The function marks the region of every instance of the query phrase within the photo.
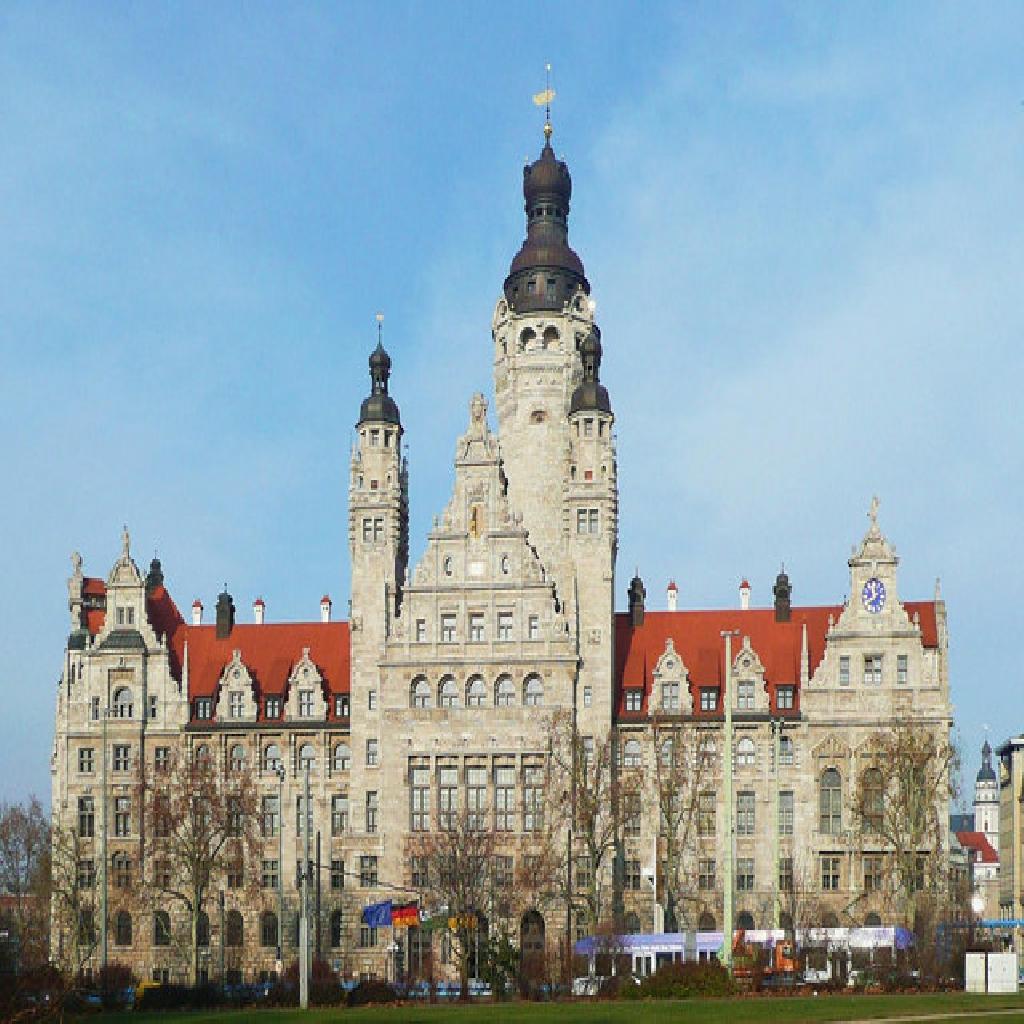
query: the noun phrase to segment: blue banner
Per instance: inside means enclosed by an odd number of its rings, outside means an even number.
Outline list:
[[[391,900],[367,905],[362,912],[362,922],[371,927],[384,927],[392,925],[392,903]]]

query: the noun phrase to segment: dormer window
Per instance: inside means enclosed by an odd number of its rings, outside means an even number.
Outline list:
[[[638,688],[633,688],[625,690],[625,709],[627,713],[639,713],[642,708],[642,701],[643,691]]]
[[[776,693],[776,705],[778,710],[792,710],[794,706],[794,686],[778,686]]]
[[[198,720],[210,720],[212,717],[212,699],[207,697],[195,699],[195,718]]]
[[[231,718],[241,718],[243,715],[244,701],[244,695],[239,692],[234,692],[230,694],[229,703],[229,713]]]
[[[302,717],[311,717],[313,714],[313,690],[299,690],[299,715]]]
[[[716,688],[700,688],[700,707],[702,712],[715,712],[718,708],[718,692]]]
[[[662,684],[662,707],[664,711],[676,713],[680,710],[680,684],[676,682]]]
[[[336,717],[343,718],[349,717],[349,697],[346,695],[339,695],[335,697],[334,705]]]
[[[737,689],[737,708],[740,710],[754,710],[754,682],[749,680],[739,682]]]
[[[281,701],[280,697],[267,697],[265,700],[265,717],[270,718],[276,718],[280,717],[281,711]]]

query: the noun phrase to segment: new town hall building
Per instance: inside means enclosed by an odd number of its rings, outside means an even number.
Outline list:
[[[653,720],[697,724],[721,744],[725,673],[722,631],[734,630],[734,816],[727,822],[720,769],[709,784],[689,924],[722,928],[723,851],[730,826],[734,834],[737,920],[762,927],[777,921],[780,874],[804,871],[820,894],[824,923],[873,923],[887,916],[876,858],[853,849],[851,799],[857,758],[872,731],[900,719],[948,730],[951,720],[944,602],[902,600],[895,553],[872,512],[868,530],[849,556],[849,601],[821,606],[793,605],[788,577],[779,574],[770,607],[751,607],[745,581],[734,609],[677,610],[674,586],[668,590],[668,610],[650,610],[640,578],[621,588],[630,610],[616,613],[619,514],[614,407],[599,373],[603,344],[582,262],[568,242],[571,175],[551,147],[549,129],[540,158],[523,169],[527,236],[512,262],[493,313],[494,402],[472,395],[464,434],[456,442],[454,492],[435,519],[419,562],[409,565],[408,475],[390,359],[380,344],[369,358],[371,390],[359,412],[349,478],[350,617],[338,622],[325,596],[319,621],[281,624],[265,621],[262,601],[253,603],[253,622],[237,622],[233,598],[222,592],[210,623],[198,601],[183,615],[156,562],[143,575],[124,535],[122,554],[105,576],[86,576],[76,554],[69,584],[70,631],[57,698],[51,802],[58,822],[79,834],[79,881],[109,887],[108,956],[146,976],[185,977],[189,961],[154,923],[155,910],[134,897],[145,874],[143,818],[131,780],[170,750],[213,753],[226,772],[250,772],[260,787],[266,840],[259,863],[245,866],[256,887],[225,884],[225,931],[214,900],[208,905],[212,974],[220,942],[227,943],[227,968],[248,978],[275,970],[279,929],[286,960],[295,955],[296,870],[303,857],[297,808],[306,767],[310,769],[314,825],[319,834],[318,943],[324,957],[349,974],[385,973],[389,937],[360,924],[360,907],[416,889],[407,849],[412,831],[436,829],[446,814],[470,807],[508,837],[508,869],[539,823],[551,715],[568,714],[582,737],[614,735],[623,765],[651,771]],[[657,873],[658,812],[646,807],[641,824],[622,838],[621,905],[627,929],[660,928],[651,888]],[[565,905],[538,907],[515,886],[506,901],[485,912],[531,942],[555,944],[566,926]]]

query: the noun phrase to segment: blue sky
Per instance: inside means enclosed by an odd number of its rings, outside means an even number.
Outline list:
[[[226,580],[244,617],[260,593],[272,620],[314,618],[324,590],[344,609],[348,583],[345,468],[380,308],[410,455],[414,559],[450,488],[452,451],[473,389],[491,390],[489,316],[523,232],[521,164],[540,149],[540,117],[529,99],[554,63],[556,146],[575,176],[571,237],[587,266],[603,330],[605,379],[618,419],[621,498],[620,603],[635,565],[657,607],[672,576],[684,607],[732,606],[744,574],[762,604],[784,560],[800,603],[840,602],[848,590],[846,558],[863,533],[871,494],[882,497],[880,521],[901,555],[901,596],[926,600],[940,575],[950,614],[953,701],[972,776],[986,723],[995,742],[1023,727],[1020,672],[1008,658],[1021,577],[1022,429],[1017,411],[1024,360],[1024,85],[1020,56],[1024,9],[1018,4],[525,4],[508,13],[484,4],[9,4],[0,7],[0,409],[3,420],[0,519],[0,690],[6,698],[0,799],[48,792],[53,706],[67,624],[65,580],[76,547],[91,574],[106,575],[127,521],[140,565],[158,551],[180,607],[200,595],[209,608]]]

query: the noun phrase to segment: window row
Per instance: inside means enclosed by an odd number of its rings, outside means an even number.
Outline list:
[[[429,767],[412,765],[409,774],[410,798],[410,829],[415,832],[430,831],[433,823],[441,831],[455,830],[464,824],[467,829],[483,831],[490,827],[499,832],[533,832],[543,829],[546,771],[542,764],[526,764],[519,773],[514,765],[496,765],[490,770],[485,766],[467,766],[462,771],[456,766],[440,766],[433,775]]]
[[[470,611],[467,617],[467,626],[466,638],[470,643],[485,643],[491,638],[488,628],[488,619],[484,613]],[[492,638],[498,642],[510,642],[517,639],[514,613],[510,611],[498,611],[495,618]],[[459,617],[454,611],[440,614],[437,637],[438,642],[448,644],[460,642]],[[428,620],[422,617],[414,619],[413,640],[417,643],[429,643]],[[539,615],[531,614],[526,617],[525,640],[539,640],[541,636]]]
[[[756,747],[753,739],[749,737],[741,737],[734,746],[734,765],[740,768],[747,768],[756,766]],[[643,762],[642,751],[642,741],[637,738],[626,738],[621,745],[621,760],[624,767],[641,767]],[[781,736],[778,743],[779,761],[782,766],[791,766],[794,762],[794,742],[790,736]],[[707,737],[700,745],[699,755],[706,760],[715,757],[716,748],[713,740]],[[672,739],[664,739],[660,746],[660,755],[663,764],[670,764],[672,756]]]
[[[304,719],[317,716],[317,689],[313,687],[303,687],[298,690],[297,705],[298,717]],[[268,695],[263,698],[263,718],[267,720],[278,720],[283,719],[286,701],[284,695]],[[213,719],[216,707],[214,697],[198,697],[192,701],[192,718],[198,721],[208,721]],[[236,691],[229,693],[228,718],[239,720],[245,717],[245,693]],[[332,703],[334,719],[349,719],[351,710],[349,694],[333,695]]]
[[[682,688],[688,684],[677,682],[666,682],[661,684],[660,701],[660,711],[677,715],[682,709]],[[735,709],[743,711],[755,711],[755,682],[748,680],[737,682]],[[720,700],[719,687],[698,687],[698,706],[702,713],[718,713]],[[795,709],[796,689],[794,685],[780,685],[775,687],[775,710],[780,711],[791,711]],[[627,713],[642,713],[644,692],[641,687],[627,687],[624,692],[624,708]]]
[[[542,679],[536,675],[530,675],[525,678],[520,691],[510,675],[500,675],[491,688],[480,675],[473,675],[462,687],[453,676],[444,676],[437,685],[436,690],[425,677],[417,677],[410,686],[410,707],[417,709],[429,709],[435,705],[439,708],[482,708],[487,706],[506,707],[521,705],[527,707],[538,707],[544,703],[544,687]]]
[[[883,679],[884,656],[880,654],[867,654],[862,656],[862,681],[864,685],[881,686]],[[896,657],[896,671],[895,680],[897,685],[903,686],[909,682],[909,655],[899,653]],[[848,686],[851,682],[851,656],[843,655],[839,659],[839,685]]]

